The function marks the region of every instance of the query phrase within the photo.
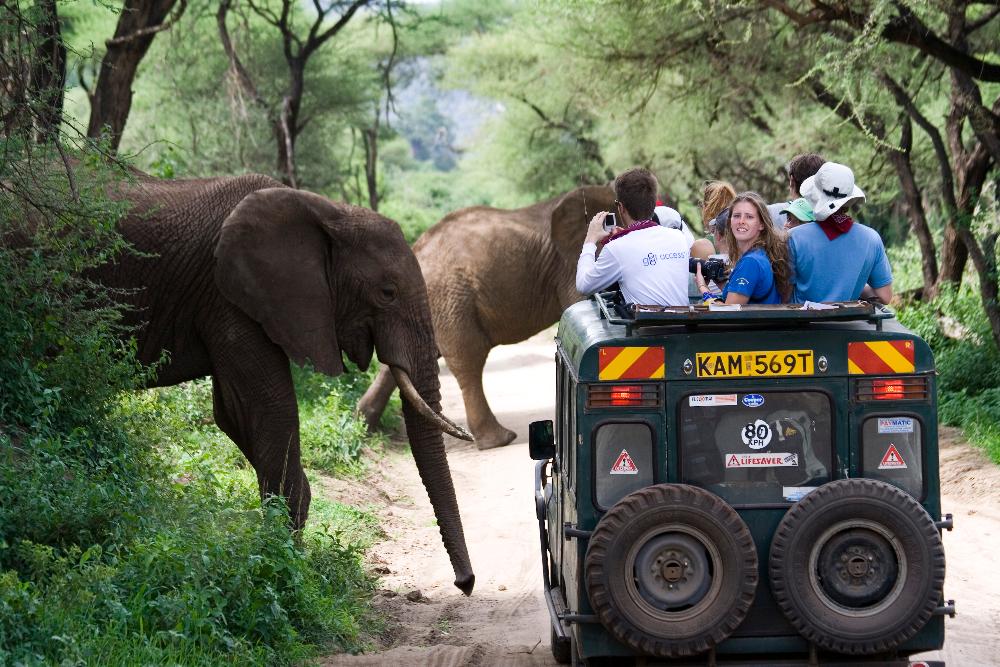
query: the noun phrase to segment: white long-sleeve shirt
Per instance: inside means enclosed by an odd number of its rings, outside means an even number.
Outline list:
[[[605,245],[597,259],[595,243],[584,243],[578,262],[576,280],[577,290],[583,294],[592,294],[618,281],[624,298],[628,303],[667,306],[688,305],[688,270],[689,248],[681,231],[658,226],[634,231],[614,239]]]

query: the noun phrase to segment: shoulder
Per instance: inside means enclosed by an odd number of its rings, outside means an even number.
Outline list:
[[[862,223],[856,221],[852,227],[852,231],[856,230],[857,235],[860,237],[864,237],[881,241],[881,236],[876,230]]]

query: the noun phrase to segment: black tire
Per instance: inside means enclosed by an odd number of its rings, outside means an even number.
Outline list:
[[[552,654],[556,662],[560,664],[570,664],[572,659],[571,652],[571,638],[568,636],[561,640],[557,636],[554,627],[550,627],[550,645]]]
[[[907,493],[887,483],[868,479],[854,479],[829,482],[808,494],[788,511],[774,534],[770,551],[770,576],[773,595],[789,622],[807,639],[825,649],[846,654],[870,654],[888,651],[915,635],[927,623],[941,599],[945,572],[945,554],[938,529],[924,508]]]
[[[730,635],[744,619],[754,599],[758,576],[758,560],[751,534],[739,515],[719,497],[695,486],[662,483],[642,489],[623,498],[599,522],[590,539],[584,566],[585,579],[590,601],[602,623],[614,637],[640,654],[664,657],[686,656],[704,652]]]

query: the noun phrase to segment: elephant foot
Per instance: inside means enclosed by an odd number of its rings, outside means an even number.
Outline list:
[[[499,425],[497,428],[481,434],[475,434],[475,441],[477,449],[482,450],[491,449],[508,445],[516,439],[517,434],[514,432]]]

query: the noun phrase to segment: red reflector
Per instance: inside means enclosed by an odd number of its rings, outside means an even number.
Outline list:
[[[612,406],[637,406],[642,405],[642,387],[637,385],[614,385],[611,387],[610,400]]]
[[[903,398],[905,391],[905,386],[903,380],[889,379],[881,380],[877,379],[873,381],[873,393],[872,398],[876,400],[897,400]]]

